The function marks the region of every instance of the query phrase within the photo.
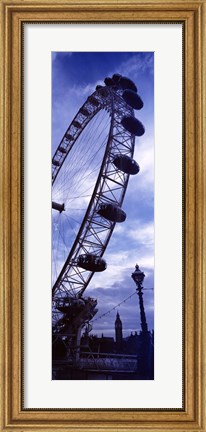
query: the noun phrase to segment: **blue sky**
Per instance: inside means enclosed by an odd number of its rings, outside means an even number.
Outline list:
[[[123,333],[124,337],[128,336],[131,332],[140,330],[140,316],[137,296],[135,295],[129,300],[101,319],[96,318],[111,309],[135,291],[135,285],[130,275],[134,270],[135,264],[138,263],[145,274],[144,287],[144,298],[145,308],[149,329],[153,329],[154,305],[154,188],[154,68],[154,58],[153,53],[107,52],[70,53],[54,52],[52,56],[52,152],[54,152],[66,130],[77,112],[88,96],[95,91],[96,84],[103,84],[104,78],[119,73],[133,80],[144,103],[143,109],[135,112],[135,116],[145,125],[145,134],[141,137],[136,137],[134,158],[140,166],[140,172],[135,176],[130,176],[128,187],[122,207],[127,213],[127,218],[125,222],[116,226],[104,256],[107,262],[107,271],[94,275],[84,294],[98,299],[98,312],[94,319],[92,334],[114,336],[114,322],[118,309],[123,325]]]

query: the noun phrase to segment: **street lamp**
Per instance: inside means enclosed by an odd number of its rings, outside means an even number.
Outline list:
[[[141,325],[142,333],[144,334],[148,333],[148,328],[146,320],[145,310],[144,309],[143,297],[142,288],[143,290],[142,284],[144,280],[145,276],[145,275],[140,269],[138,265],[136,263],[135,270],[131,276],[133,279],[136,285],[136,291],[139,298],[140,312],[141,321]]]
[[[153,369],[153,355],[151,352],[150,333],[149,335],[144,307],[143,300],[143,286],[142,286],[145,276],[145,275],[140,269],[136,263],[135,270],[131,276],[134,281],[136,285],[136,291],[139,298],[140,313],[141,321],[141,330],[142,328],[141,337],[141,354],[139,360],[139,370],[140,376],[144,379],[153,379],[154,374]]]

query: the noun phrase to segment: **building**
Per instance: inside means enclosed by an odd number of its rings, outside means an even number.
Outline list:
[[[128,336],[123,339],[123,325],[118,311],[117,313],[114,325],[115,338],[111,337],[106,337],[102,334],[99,338],[97,335],[90,335],[86,331],[81,339],[80,356],[78,362],[70,363],[66,354],[62,350],[65,346],[60,350],[58,358],[54,359],[54,368],[53,373],[54,379],[89,380],[87,379],[96,380],[140,380],[144,379],[149,380],[154,380],[154,332],[133,332]]]
[[[115,339],[111,337],[105,337],[102,333],[101,337],[94,335],[89,336],[84,334],[81,340],[81,344],[82,348],[88,346],[92,352],[107,353],[118,353],[129,354],[134,355],[132,354],[138,355],[141,351],[142,341],[143,337],[142,332],[137,333],[137,331],[132,332],[129,336],[123,338],[123,327],[119,312],[117,312],[115,321],[114,325],[115,335]],[[154,340],[154,331],[148,333],[148,337],[152,345]]]

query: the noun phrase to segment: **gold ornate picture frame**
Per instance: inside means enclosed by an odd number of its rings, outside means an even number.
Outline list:
[[[205,89],[205,16],[206,4],[205,0],[199,1],[137,1],[132,2],[111,0],[105,1],[35,1],[1,0],[1,46],[2,50],[1,67],[1,231],[1,385],[1,431],[61,431],[126,431],[130,430],[199,431],[205,431],[205,318],[205,191],[205,102],[206,98]],[[98,410],[82,409],[23,409],[23,324],[23,244],[23,153],[23,111],[22,46],[23,24],[31,22],[36,23],[46,22],[50,23],[73,22],[83,23],[102,22],[134,23],[138,22],[179,23],[184,24],[183,120],[184,164],[184,269],[184,347],[183,354],[184,384],[184,407],[180,409],[147,409]]]

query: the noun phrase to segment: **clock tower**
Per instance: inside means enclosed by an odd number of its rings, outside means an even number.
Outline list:
[[[117,350],[121,350],[122,346],[122,342],[123,338],[122,333],[122,322],[120,318],[118,311],[117,313],[115,323],[115,330],[116,342]]]

